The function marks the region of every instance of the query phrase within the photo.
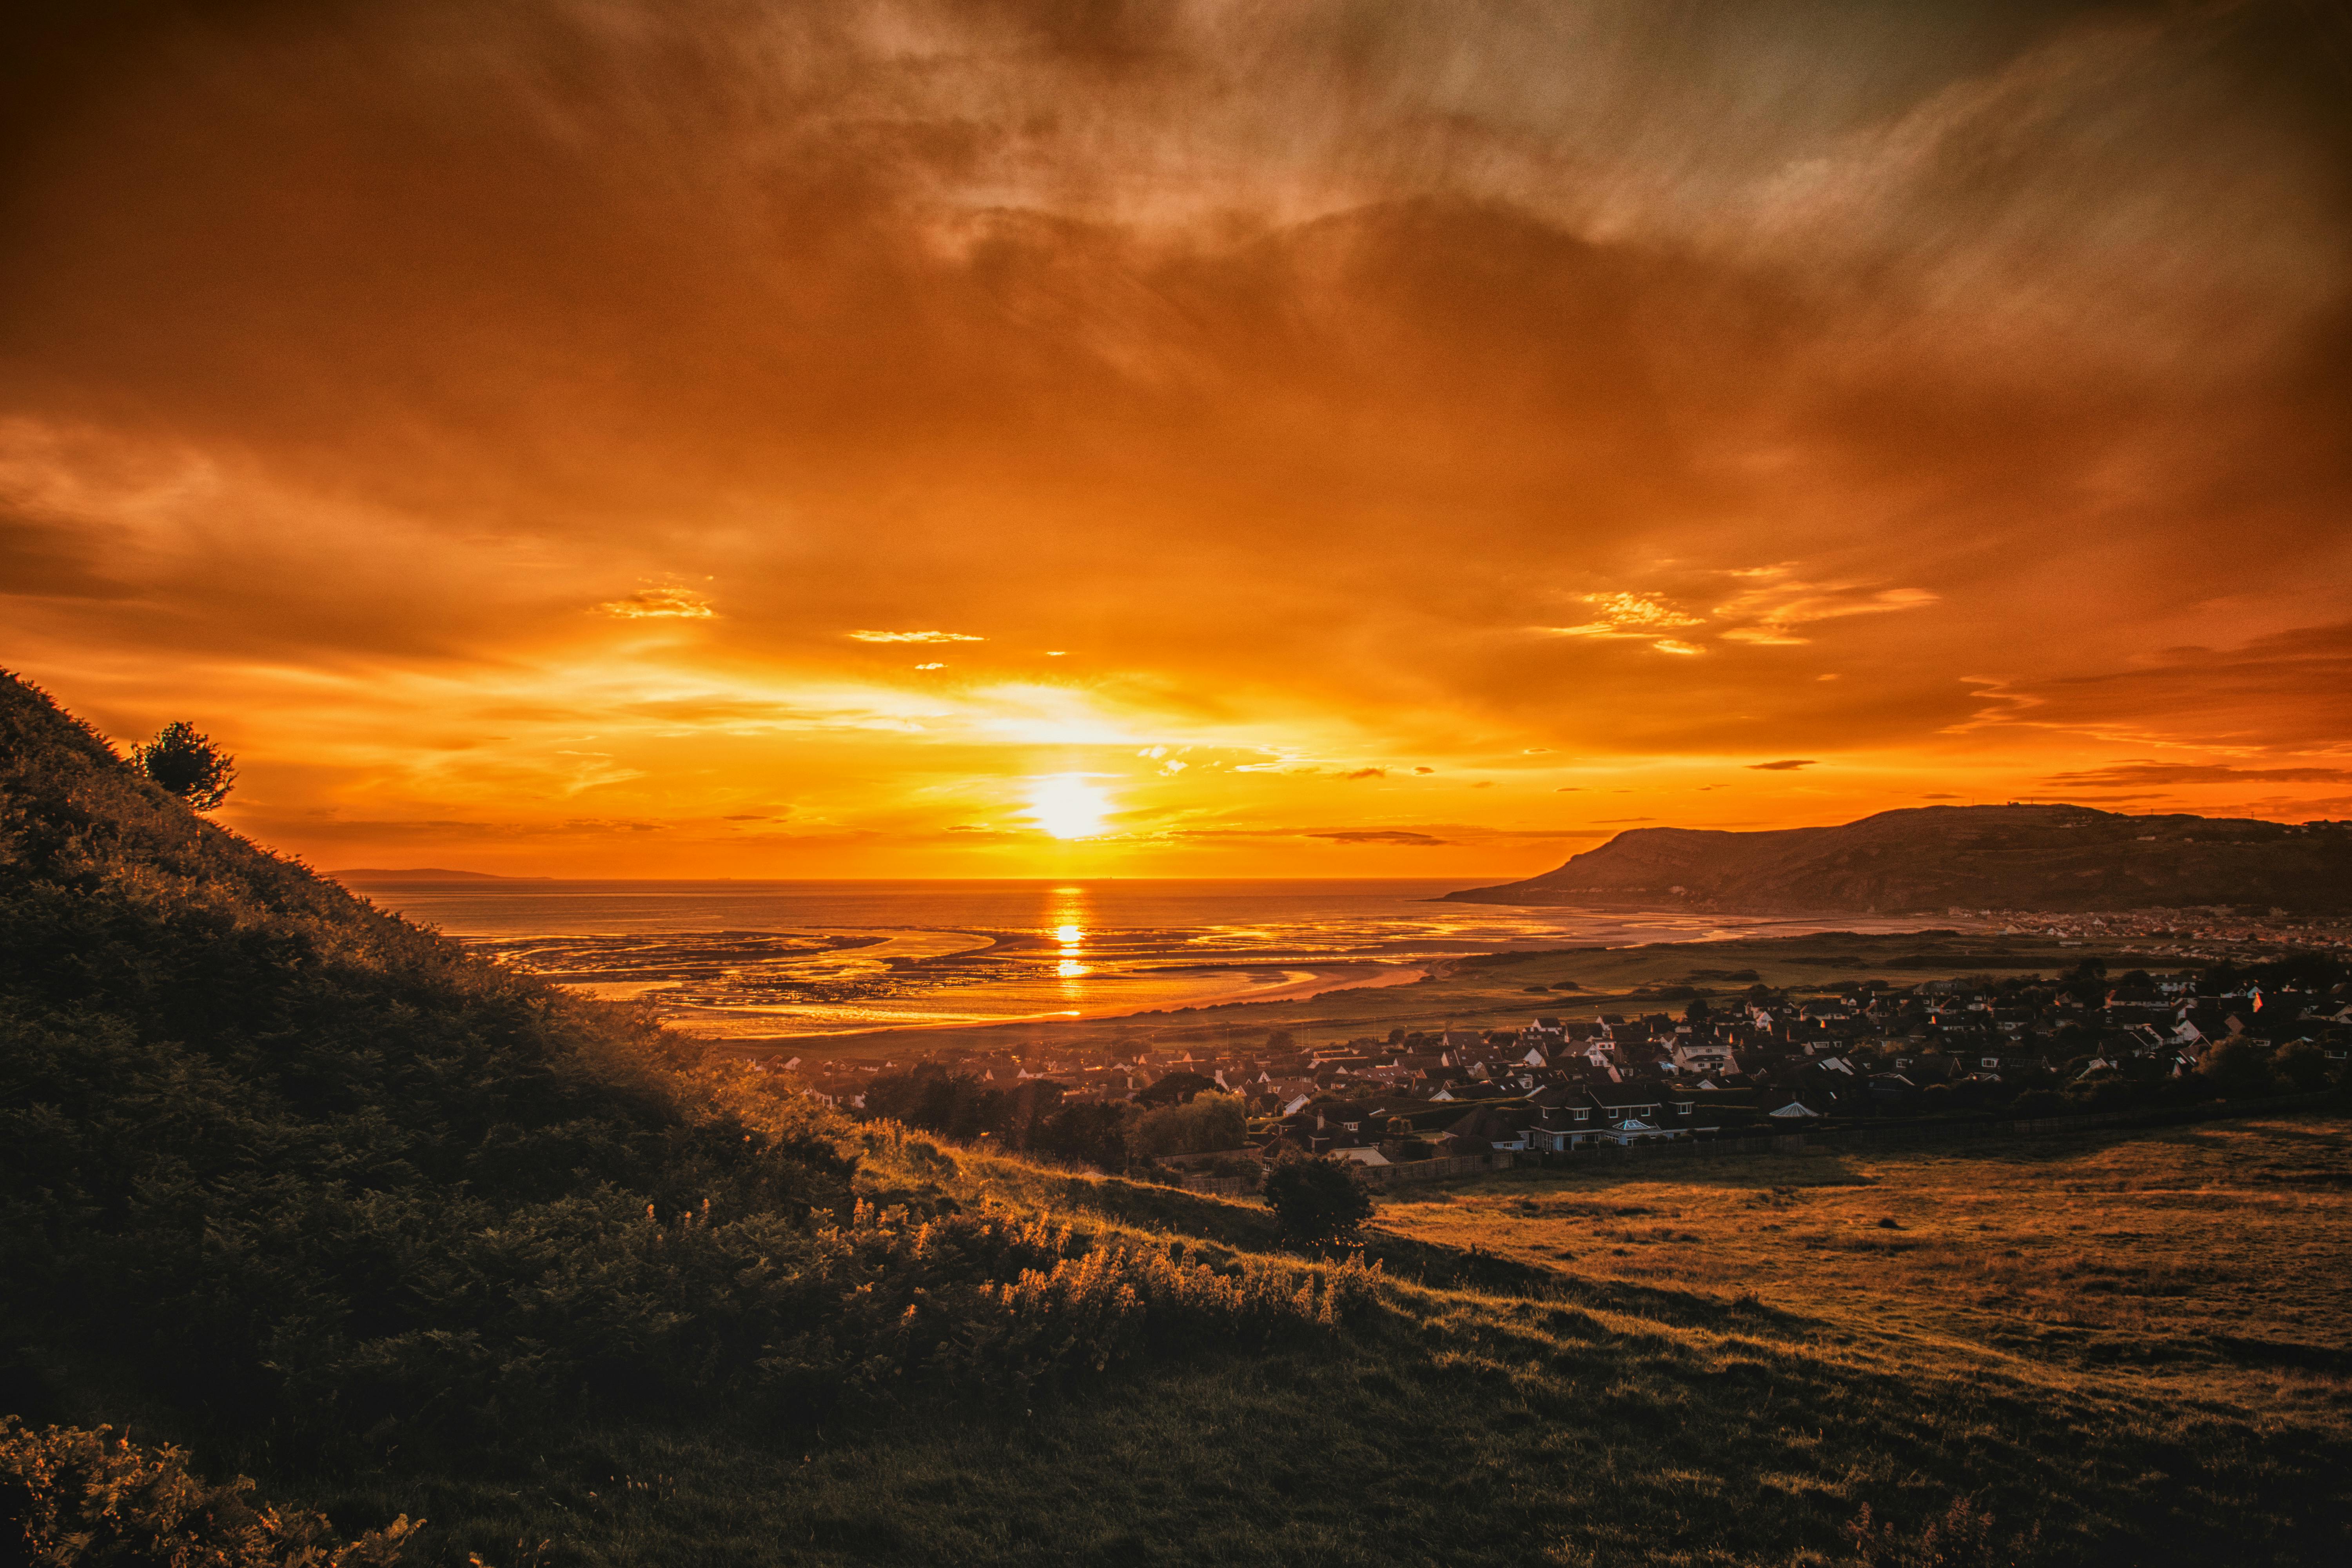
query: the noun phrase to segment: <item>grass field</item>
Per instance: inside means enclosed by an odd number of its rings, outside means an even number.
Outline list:
[[[1644,1287],[1743,1300],[1811,1321],[1891,1356],[1966,1356],[1997,1368],[2231,1406],[2252,1419],[2293,1416],[2332,1426],[2352,1416],[2352,1132],[2342,1121],[2283,1120],[2221,1122],[2116,1139],[2035,1136],[1949,1151],[1836,1154],[1824,1150],[1745,1162],[1708,1178],[1522,1172],[1383,1206],[1383,1226],[1423,1240],[1480,1247],[1597,1286]]]
[[[1372,1312],[1319,1345],[1234,1346],[1178,1365],[1129,1369],[1031,1406],[925,1406],[795,1438],[724,1430],[550,1433],[545,1452],[427,1486],[388,1479],[335,1500],[352,1516],[424,1511],[490,1563],[2341,1563],[2352,1559],[2352,1363],[2342,1326],[2352,1274],[2352,1125],[2315,1116],[2125,1135],[2044,1137],[1956,1152],[1796,1155],[1733,1163],[1706,1175],[1516,1172],[1384,1204],[1372,1247],[1395,1272],[1451,1257],[1493,1282],[1479,1290],[1391,1284]],[[1198,1237],[1205,1252],[1268,1246],[1272,1226],[1260,1207],[931,1149],[919,1141],[871,1157],[880,1180],[1055,1209],[1092,1226]],[[1850,1531],[1864,1507],[1894,1529],[1861,1551]]]

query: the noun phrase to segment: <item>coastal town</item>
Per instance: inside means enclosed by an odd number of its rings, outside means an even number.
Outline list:
[[[2227,958],[2243,962],[2251,956],[2300,951],[2352,952],[2352,923],[2339,918],[2291,915],[2282,909],[2257,915],[2231,910],[2185,910],[2161,908],[2066,915],[2009,910],[1954,910],[2005,935],[2054,937],[2063,945],[2127,942],[2134,952],[2154,958],[2207,961]]]
[[[1049,1046],[856,1062],[793,1057],[770,1062],[831,1103],[969,1133],[990,1119],[982,1101],[1025,1128],[1095,1108],[1087,1154],[1241,1185],[1262,1163],[1289,1155],[1338,1157],[1384,1181],[1423,1163],[1706,1139],[1767,1138],[1880,1121],[2042,1116],[2186,1103],[2221,1095],[2319,1089],[2343,1072],[2352,1046],[2352,984],[2340,962],[2311,954],[2242,971],[2225,962],[2200,971],[2109,973],[2096,959],[2061,977],[1956,978],[1903,985],[1872,978],[1795,994],[1759,984],[1714,994],[1688,986],[1654,988],[1643,1011],[1612,1000],[1579,1007],[1573,984],[1547,989],[1552,1005],[1512,1028],[1409,1030],[1309,1044],[1276,1030],[1252,1047],[1057,1051]],[[1194,1127],[1224,1129],[1228,1142],[1205,1148],[1200,1136],[1104,1143],[1110,1111],[1141,1117],[1211,1096],[1231,1106],[1224,1119],[1192,1118]]]

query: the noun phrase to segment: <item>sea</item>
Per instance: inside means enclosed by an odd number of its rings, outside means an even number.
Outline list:
[[[1829,929],[1822,921],[1444,902],[1460,879],[715,880],[475,879],[372,881],[351,879],[354,890],[494,957],[597,997],[647,1003],[670,1025],[705,1038],[752,1040],[1142,1015],[1412,983],[1442,959],[1497,951],[1706,941]],[[1841,917],[1836,929],[1906,931],[1913,923]]]

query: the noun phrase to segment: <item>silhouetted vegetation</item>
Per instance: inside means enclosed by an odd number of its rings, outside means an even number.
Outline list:
[[[1001,1089],[974,1076],[927,1062],[907,1069],[878,1074],[864,1093],[866,1113],[966,1142],[991,1141],[996,1147],[1114,1172],[1123,1169],[1129,1159],[1127,1129],[1131,1113],[1124,1103],[1064,1103],[1065,1087],[1048,1080],[1032,1078]]]
[[[106,1427],[26,1429],[12,1416],[0,1415],[0,1562],[31,1568],[391,1568],[415,1526],[404,1515],[384,1529],[341,1542],[325,1516],[310,1510],[278,1509],[249,1500],[254,1482],[241,1476],[225,1484],[211,1484],[191,1471],[183,1449],[137,1446]]]
[[[1265,1201],[1276,1213],[1285,1237],[1295,1245],[1318,1245],[1350,1238],[1374,1213],[1374,1204],[1363,1186],[1354,1179],[1346,1164],[1335,1159],[1291,1157],[1278,1162],[1265,1174],[1263,1188]]]
[[[196,810],[211,810],[224,802],[233,788],[236,771],[232,758],[187,721],[174,721],[164,726],[153,741],[135,749],[132,759],[148,778]]]
[[[1211,1078],[1185,1069],[1176,1069],[1165,1073],[1135,1096],[1133,1103],[1147,1108],[1165,1106],[1187,1102],[1202,1093],[1220,1094],[1225,1091]]]
[[[1150,1156],[1202,1153],[1240,1148],[1245,1142],[1247,1122],[1243,1106],[1235,1097],[1215,1092],[1200,1094],[1187,1101],[1164,1104],[1138,1115],[1129,1130],[1129,1144],[1136,1152]]]

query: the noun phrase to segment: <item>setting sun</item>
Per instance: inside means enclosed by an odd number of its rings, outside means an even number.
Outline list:
[[[1099,789],[1081,777],[1059,776],[1036,780],[1027,814],[1040,830],[1056,838],[1070,840],[1097,837],[1106,831],[1104,817],[1111,806]]]

